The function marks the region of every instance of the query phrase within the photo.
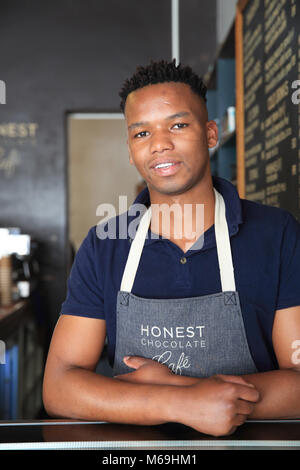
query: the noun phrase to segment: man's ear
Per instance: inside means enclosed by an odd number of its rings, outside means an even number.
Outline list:
[[[207,142],[209,148],[212,148],[216,146],[218,142],[218,127],[216,122],[212,120],[207,122],[206,123]]]

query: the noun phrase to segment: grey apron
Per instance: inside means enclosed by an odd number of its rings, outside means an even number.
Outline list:
[[[116,339],[114,366],[114,375],[127,373],[133,370],[124,364],[123,357],[134,355],[149,358],[166,365],[176,374],[197,377],[206,377],[216,374],[231,374],[238,375],[258,372],[251,356],[247,342],[238,293],[235,287],[234,271],[232,261],[229,233],[225,213],[225,205],[222,195],[215,190],[215,233],[222,288],[222,292],[198,297],[169,299],[151,299],[138,297],[131,292],[151,218],[151,206],[145,213],[141,219],[136,235],[132,243],[117,298]]]

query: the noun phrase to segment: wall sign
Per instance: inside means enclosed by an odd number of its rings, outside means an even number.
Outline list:
[[[238,188],[241,197],[288,210],[300,221],[300,153],[299,149],[300,105],[300,83],[299,79],[300,69],[300,7],[295,0],[240,0],[237,5],[236,36],[237,130],[237,170]]]
[[[28,147],[28,145],[35,147],[36,145],[36,139],[38,127],[37,123],[33,122],[23,123],[10,122],[8,123],[0,123],[0,176],[3,175],[7,180],[13,177],[18,166],[22,164],[22,146]]]

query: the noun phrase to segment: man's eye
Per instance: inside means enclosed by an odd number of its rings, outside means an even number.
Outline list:
[[[176,128],[180,128],[179,129],[187,127],[189,125],[186,123],[177,123],[172,127]]]
[[[134,135],[135,138],[139,138],[144,137],[147,135],[147,131],[142,131]]]

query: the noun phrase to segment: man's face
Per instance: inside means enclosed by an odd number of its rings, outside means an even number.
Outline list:
[[[217,127],[214,121],[207,121],[207,111],[203,100],[191,90],[189,86],[182,83],[168,82],[144,87],[129,94],[126,101],[125,114],[128,127],[128,144],[130,163],[135,165],[137,169],[148,185],[150,195],[156,193],[168,195],[176,195],[181,194],[200,184],[204,176],[208,174],[209,160],[208,147],[214,147],[217,143]]]

